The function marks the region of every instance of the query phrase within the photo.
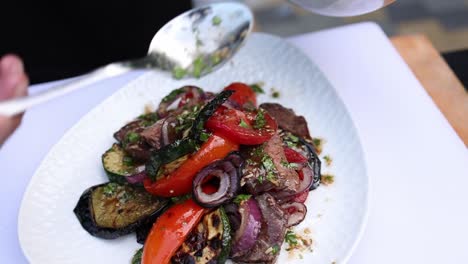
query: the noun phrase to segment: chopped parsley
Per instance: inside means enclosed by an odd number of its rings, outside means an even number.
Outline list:
[[[276,168],[271,157],[269,155],[265,155],[262,159],[262,164],[263,166],[267,171],[276,170]]]
[[[153,124],[159,119],[157,113],[149,113],[147,114],[143,114],[138,117],[138,119],[143,120],[142,126],[147,127]]]
[[[241,194],[237,195],[233,201],[235,202],[233,203],[239,204],[243,202],[248,200],[253,195],[247,194]]]
[[[295,143],[298,143],[299,142],[299,138],[291,133],[289,133],[287,137],[287,139]]]
[[[162,102],[165,103],[174,101],[179,95],[185,93],[185,90],[181,88],[180,89],[176,89],[172,91],[162,99]]]
[[[288,230],[285,235],[285,240],[289,245],[291,247],[296,246],[298,243],[296,234],[293,231],[289,230]]]
[[[139,141],[140,137],[141,136],[137,133],[133,132],[129,132],[126,136],[127,142],[131,143],[135,143]]]
[[[266,177],[267,180],[271,182],[276,179],[276,176],[274,172],[272,171],[268,171]]]
[[[265,127],[266,123],[265,117],[264,116],[264,112],[261,110],[259,110],[255,118],[254,124],[254,128],[256,129],[260,129]]]
[[[273,91],[271,96],[274,98],[279,98],[280,96],[280,95],[279,91]]]
[[[322,158],[324,159],[327,166],[331,166],[332,162],[332,158],[328,155],[326,155]]]
[[[239,125],[241,127],[245,128],[249,128],[249,125],[242,119],[241,118]]]
[[[173,197],[169,198],[171,199],[171,202],[176,203],[180,203],[187,200],[191,198],[191,194],[190,193],[185,195]]]
[[[255,93],[259,94],[263,94],[265,93],[264,91],[259,84],[253,84],[249,85]]]
[[[279,252],[280,249],[278,245],[275,245],[271,247],[271,252],[274,256],[275,255]]]
[[[180,79],[181,79],[187,75],[187,70],[180,67],[175,67],[172,72],[172,74],[174,78],[179,80]]]
[[[300,139],[296,136],[291,133],[287,132],[284,138],[284,140],[285,144],[289,147],[297,147],[299,145],[300,141]]]
[[[221,24],[222,20],[219,16],[214,16],[212,19],[212,24],[215,26],[217,26]]]
[[[298,165],[294,163],[290,163],[284,160],[282,160],[281,163],[282,166],[289,169],[297,169],[298,167]]]
[[[197,78],[199,78],[200,77],[202,72],[205,68],[206,66],[204,62],[202,57],[200,55],[193,63],[193,76]]]
[[[264,179],[263,175],[260,174],[257,179],[258,179],[259,183],[262,184]]]
[[[136,252],[133,257],[131,261],[131,264],[141,264],[143,251],[143,247],[136,251]]]
[[[123,159],[123,164],[126,166],[133,166],[134,163],[132,157],[128,156],[124,156]]]
[[[199,136],[200,141],[204,142],[208,140],[211,135],[211,134],[204,131],[203,130],[200,134],[200,138]]]
[[[276,177],[277,169],[272,159],[269,155],[264,155],[262,158],[262,165],[266,172],[266,179],[270,181],[274,180]]]
[[[197,105],[192,108],[188,110],[186,110],[176,117],[177,120],[179,125],[175,127],[176,133],[179,133],[183,131],[187,130],[191,128],[200,110],[198,106]],[[200,128],[203,129],[203,128],[204,127]]]
[[[320,138],[313,138],[313,144],[318,155],[319,154],[322,152],[324,143],[324,140]]]
[[[265,155],[264,151],[263,146],[259,146],[257,147],[252,151],[251,155],[259,159],[260,159]]]
[[[107,196],[112,196],[116,192],[118,187],[120,186],[116,183],[110,182],[112,183],[109,183],[103,187],[103,193]]]
[[[322,143],[322,139],[318,138],[314,138],[313,140],[313,144],[317,147],[321,145]]]
[[[134,198],[134,195],[127,193],[129,192],[124,191],[122,192],[120,192],[117,196],[118,201],[119,199],[119,203],[124,204],[131,199]]]
[[[276,179],[277,169],[272,159],[269,155],[264,152],[263,146],[259,146],[255,148],[254,148],[251,153],[252,158],[255,160],[260,162],[263,169],[264,169],[264,173],[260,173],[257,178],[260,183],[263,183],[263,180],[266,179],[270,181],[272,181]]]
[[[321,177],[321,182],[326,185],[330,185],[334,183],[334,176],[330,174],[322,174]]]

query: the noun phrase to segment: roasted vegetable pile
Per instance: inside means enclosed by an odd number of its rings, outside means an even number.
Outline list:
[[[242,263],[275,263],[288,228],[297,225],[306,217],[307,209],[304,204],[311,190],[319,187],[321,164],[304,118],[295,114],[293,110],[274,103],[265,103],[258,106],[255,90],[260,90],[257,86],[237,82],[231,84],[218,93],[211,93],[194,86],[185,86],[175,90],[162,99],[157,110],[143,114],[125,125],[113,135],[117,142],[101,155],[103,166],[110,182],[91,187],[82,194],[74,210],[75,214],[85,230],[94,236],[105,239],[112,239],[131,233],[136,233],[138,242],[144,244],[143,249],[137,252],[131,263],[223,263],[228,259]]]

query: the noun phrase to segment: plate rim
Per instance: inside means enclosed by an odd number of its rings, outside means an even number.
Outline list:
[[[356,141],[362,160],[363,171],[367,184],[367,188],[363,191],[365,192],[364,199],[362,220],[360,222],[357,234],[350,248],[348,249],[341,262],[346,264],[352,256],[363,237],[367,226],[370,213],[371,204],[372,180],[368,172],[367,160],[356,125],[346,105],[337,91],[320,68],[303,50],[292,43],[287,39],[279,36],[263,32],[253,32],[250,37],[256,35],[274,39],[283,43],[308,60],[316,69],[327,83],[330,90],[340,103],[344,109],[347,116],[350,120],[351,126],[356,137]],[[49,149],[46,154],[41,160],[30,179],[22,195],[20,206],[17,216],[17,228],[16,232],[21,250],[26,259],[29,263],[33,262],[24,247],[22,224],[25,207],[25,200],[28,193],[30,193],[33,185],[39,178],[39,172],[45,164],[45,161],[51,156],[53,152],[62,141],[66,137],[74,131],[76,127],[82,123],[84,118],[88,116],[93,112],[98,111],[99,107],[106,102],[111,100],[126,87],[133,85],[143,79],[148,78],[147,76],[153,74],[150,72],[146,72],[121,85],[120,87],[98,103],[83,115],[70,127],[63,134]]]

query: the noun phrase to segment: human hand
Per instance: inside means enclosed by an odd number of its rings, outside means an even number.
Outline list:
[[[0,101],[27,95],[27,89],[29,82],[28,78],[24,70],[23,64],[21,60],[18,56],[9,54],[0,58]],[[22,117],[22,113],[12,117],[0,116],[0,147],[20,124]]]

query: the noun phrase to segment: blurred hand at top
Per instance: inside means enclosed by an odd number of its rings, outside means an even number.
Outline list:
[[[305,9],[315,13],[328,16],[345,17],[353,16],[362,15],[375,11],[388,5],[396,1],[397,0],[344,0],[346,1],[338,0],[288,0],[291,2],[295,3]]]
[[[28,78],[24,70],[23,64],[20,58],[15,55],[8,54],[0,58],[0,101],[14,98],[24,96],[27,94],[27,88],[29,83]],[[22,113],[13,117],[0,116],[0,147],[21,123]]]

